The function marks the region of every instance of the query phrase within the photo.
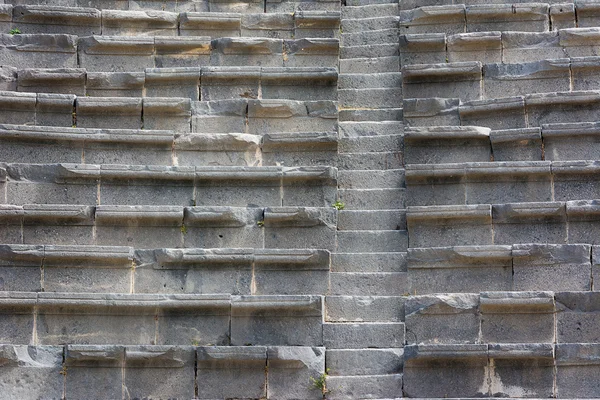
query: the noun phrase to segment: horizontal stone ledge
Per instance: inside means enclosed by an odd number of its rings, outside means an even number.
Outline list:
[[[303,117],[315,117],[327,119],[337,119],[338,115],[337,103],[333,101],[301,101],[289,100],[267,99],[261,100],[248,100],[247,116],[251,119],[256,118],[280,118]]]
[[[86,70],[81,68],[30,68],[19,70],[17,73],[18,85],[22,87],[49,85],[84,85],[86,78]]]
[[[57,372],[62,367],[63,361],[63,346],[35,346],[25,345],[3,344],[0,347],[0,364],[7,369],[18,368],[23,368],[29,371],[34,375],[36,370],[53,369]],[[22,373],[27,374],[27,372],[22,371]]]
[[[556,179],[562,180],[563,179],[572,179],[579,180],[590,179],[592,175],[600,174],[600,161],[594,161],[576,160],[574,161],[553,161],[551,165],[552,173]]]
[[[490,140],[492,144],[536,140],[541,140],[542,136],[540,128],[520,128],[518,129],[494,130],[490,131]]]
[[[120,29],[125,28],[150,29],[177,29],[179,25],[179,14],[172,12],[153,10],[142,11],[134,10],[102,10],[102,24],[103,28],[116,28]]]
[[[147,180],[170,181],[193,181],[195,178],[195,167],[189,167],[169,166],[147,165],[125,165],[103,164],[99,166],[99,174],[101,179],[114,180]],[[85,177],[95,177],[84,173],[78,176]],[[76,171],[73,167],[72,171]]]
[[[0,309],[8,309],[12,312],[24,312],[28,313],[33,311],[34,308],[37,303],[37,299],[38,293],[30,292],[14,292],[7,291],[3,292],[0,292]]]
[[[8,244],[0,244],[0,261],[3,266],[9,266],[30,265],[34,264],[41,267],[44,255],[44,245],[30,245]]]
[[[474,139],[489,140],[491,129],[486,127],[470,126],[431,126],[427,127],[408,127],[404,128],[404,137],[405,143],[410,142],[419,142],[433,140],[449,140]]]
[[[600,292],[555,292],[556,310],[562,312],[597,313],[600,309]]]
[[[250,151],[258,149],[261,145],[261,136],[257,135],[238,133],[224,133],[220,134],[179,134],[175,135],[173,147],[176,151],[217,151],[221,152],[230,151]]]
[[[230,38],[224,38],[212,39],[211,46],[214,52],[218,52],[227,55],[246,55],[250,54],[255,55],[266,55],[283,54],[283,39],[235,37]]]
[[[404,83],[418,83],[441,82],[455,81],[478,80],[482,79],[482,66],[481,62],[476,61],[472,62],[461,62],[437,64],[416,64],[403,66],[401,71]]]
[[[298,180],[306,180],[329,181],[335,180],[337,176],[337,169],[332,167],[196,167],[196,182],[200,183],[205,182],[240,180],[272,182],[282,183]]]
[[[549,10],[549,5],[542,3],[523,3],[519,4],[481,4],[471,5],[466,8],[467,19],[467,23],[480,22],[492,22],[496,23],[501,22],[524,21],[539,21],[548,20]]]
[[[0,126],[0,140],[22,141],[39,143],[41,141],[59,141],[93,143],[122,143],[146,145],[147,144],[172,145],[174,139],[174,135],[172,131],[152,130],[103,129],[83,128],[47,127],[36,126],[16,125],[4,124]]]
[[[600,219],[600,200],[577,200],[575,201],[570,201],[566,202],[566,211],[567,217],[569,221],[595,221]]]
[[[405,168],[405,177],[407,185],[414,184],[422,184],[432,179],[437,181],[460,182],[464,181],[466,168],[465,164],[451,163],[446,163],[442,164],[408,164]]]
[[[256,226],[263,213],[263,208],[228,207],[222,206],[218,207],[185,207],[184,212],[184,217],[183,221],[186,227],[235,227]]]
[[[525,105],[525,99],[521,96],[495,99],[475,100],[461,103],[459,107],[459,113],[461,117],[468,117],[472,118],[478,114],[491,114],[499,112],[504,112],[523,109],[524,111]]]
[[[500,245],[487,245],[485,246],[461,246],[426,248],[409,248],[407,258],[407,266],[409,270],[420,269],[459,268],[478,268],[501,267],[512,267],[512,247]]]
[[[295,28],[306,29],[339,29],[341,18],[341,13],[337,11],[307,10],[299,10],[294,12],[294,20]]]
[[[600,365],[600,344],[596,343],[569,343],[567,344],[556,344],[556,364],[559,368],[563,366],[595,366]]]
[[[340,43],[338,38],[306,38],[304,39],[298,39],[284,40],[284,45],[287,55],[302,56],[307,56],[322,55],[335,56],[339,54]]]
[[[536,222],[546,223],[567,222],[566,204],[563,202],[532,202],[530,203],[520,203],[498,204],[492,205],[492,216],[494,224],[498,223],[503,224],[525,223]]]
[[[141,92],[145,84],[145,74],[142,72],[87,72],[86,77],[86,90],[90,91],[97,90],[122,90],[137,91]]]
[[[257,30],[287,31],[291,32],[294,28],[294,15],[287,13],[245,13],[241,15],[241,28],[248,31]]]
[[[503,64],[499,63],[485,64],[483,67],[483,74],[486,79],[504,81],[532,80],[541,79],[550,79],[568,76],[571,63],[570,59],[566,58],[546,60],[525,63],[513,64]]]
[[[255,66],[216,66],[214,67],[203,67],[201,73],[201,82],[202,86],[209,85],[232,85],[241,84],[245,82],[259,82],[261,75],[261,67]]]
[[[37,101],[37,97],[36,93],[17,92],[5,91],[0,91],[0,109],[3,110],[30,111],[35,111]]]
[[[541,128],[542,134],[544,138],[589,136],[600,136],[600,122],[581,122],[577,123],[565,123],[547,124],[543,124]]]
[[[5,34],[0,34],[0,48],[22,52],[44,52],[67,53],[75,53],[78,47],[77,36],[62,34],[21,34],[17,35]]]
[[[176,206],[155,206],[137,205],[133,206],[121,205],[97,205],[95,213],[95,220],[97,225],[120,226],[138,225],[145,226],[182,226],[184,217],[184,207]]]
[[[191,117],[192,112],[191,107],[191,98],[159,97],[144,97],[142,106],[143,108],[144,116],[160,115],[167,116],[187,116]]]
[[[102,15],[100,11],[94,8],[74,7],[51,6],[43,5],[14,5],[12,12],[12,19],[13,23],[75,26],[101,27]]]
[[[535,292],[482,292],[480,295],[480,311],[483,313],[517,314],[522,313],[552,313],[555,311],[554,296],[554,292],[546,292],[539,291]]]
[[[419,345],[408,345],[404,347],[404,354],[405,366],[410,366],[419,362],[436,362],[439,360],[464,360],[485,361],[487,364],[488,354],[488,344],[421,344]]]
[[[480,223],[487,223],[491,224],[492,217],[491,210],[491,205],[479,204],[481,205],[458,205],[436,206],[409,206],[406,213],[407,223],[409,224],[428,221],[432,222],[448,220],[469,220],[476,221]]]
[[[125,356],[125,350],[124,346],[116,345],[67,345],[64,353],[65,359],[65,365],[69,367],[97,367],[122,368]]]
[[[560,43],[560,45],[564,47],[587,46],[596,46],[598,41],[600,38],[600,28],[568,28],[566,29],[560,29],[558,32]]]
[[[134,253],[132,247],[118,246],[82,246],[60,245],[44,245],[44,255],[43,266],[73,266],[80,267],[95,266],[110,267],[131,268],[133,264],[133,259]]]
[[[457,294],[439,294],[412,296],[407,297],[405,301],[405,317],[408,321],[421,315],[446,315],[470,313],[476,315],[479,304],[479,295],[471,293],[459,293]],[[410,322],[406,322],[408,323],[410,327]]]
[[[267,346],[219,346],[203,347],[205,346],[196,348],[197,360],[197,368],[211,370],[218,369],[241,368],[250,368],[258,363],[264,364],[264,368],[266,368],[267,362]]]
[[[289,85],[327,85],[325,86],[337,85],[338,73],[336,68],[318,67],[263,67],[261,70],[261,84],[270,86]]]
[[[546,93],[530,94],[525,97],[525,107],[543,107],[550,106],[573,105],[577,105],[593,103],[600,103],[600,91],[575,91],[573,92],[564,92]]]
[[[322,297],[318,296],[297,296],[281,295],[279,296],[232,296],[231,307],[231,313],[232,317],[256,317],[261,316],[266,317],[289,316],[287,317],[308,316],[321,317],[323,313],[322,308]]]
[[[75,225],[93,225],[95,209],[93,206],[81,205],[63,205],[41,204],[26,204],[22,206],[23,210],[23,225],[54,224],[60,225],[64,224]]]
[[[179,37],[168,36],[162,37],[156,36],[154,39],[154,47],[156,54],[161,55],[170,54],[174,54],[178,55],[183,54],[190,56],[205,55],[209,55],[211,51],[211,38],[207,36]]]
[[[180,14],[180,24],[179,26],[181,30],[237,30],[241,29],[241,22],[242,14],[238,13],[206,12],[185,12]]]
[[[128,55],[137,56],[154,54],[154,38],[150,37],[122,36],[94,35],[92,36],[80,38],[78,42],[78,50],[91,55]]]
[[[401,51],[407,50],[410,52],[418,53],[436,51],[446,51],[446,35],[442,33],[430,33],[426,34],[404,34],[399,36],[399,44]]]
[[[96,115],[103,115],[107,114],[120,116],[123,115],[130,115],[134,116],[141,115],[143,100],[142,98],[110,97],[77,97],[76,102],[76,112],[78,116],[83,116],[87,115],[91,116]]]
[[[144,72],[145,74],[145,83],[152,84],[163,85],[174,81],[179,82],[188,81],[191,83],[199,84],[199,81],[202,69],[201,67],[174,67],[172,68],[146,68]]]
[[[600,57],[594,56],[589,56],[587,57],[573,57],[570,59],[571,63],[571,69],[576,73],[586,72],[590,73],[593,71],[585,71],[588,70],[594,70],[600,68]]]
[[[516,360],[527,359],[547,360],[552,361],[554,358],[554,345],[549,343],[534,344],[488,344],[488,352],[489,358],[493,359]]]
[[[516,161],[512,162],[487,162],[465,163],[465,173],[468,181],[472,180],[477,181],[482,178],[504,178],[524,176],[532,177],[539,176],[550,178],[550,173],[551,163],[548,161]]]
[[[327,133],[308,133],[282,133],[266,134],[262,136],[262,141],[260,146],[263,152],[267,153],[285,151],[337,151],[338,147],[338,136]]]
[[[269,207],[264,210],[263,222],[265,227],[305,227],[328,226],[334,229],[337,219],[337,214],[333,208],[298,207]]]
[[[560,245],[556,244],[517,244],[513,246],[513,260],[521,266],[535,265],[533,266],[546,265],[583,264],[590,264],[591,250],[591,245],[575,244]]]
[[[24,213],[23,207],[21,206],[2,204],[0,207],[0,221],[5,222],[12,223],[10,222],[16,223],[20,223],[23,217]]]
[[[399,25],[408,27],[424,25],[455,24],[465,24],[465,5],[461,4],[454,5],[424,6],[410,10],[400,11],[399,16]]]
[[[186,365],[192,366],[194,362],[196,347],[190,346],[166,346],[144,345],[67,345],[65,349],[65,366],[75,368],[116,368],[120,369],[124,367],[137,368],[135,367],[154,368],[179,368]]]
[[[469,51],[478,52],[486,50],[502,50],[502,37],[503,33],[498,31],[491,31],[489,32],[482,32],[460,33],[447,36],[447,44],[449,52],[464,52]]]

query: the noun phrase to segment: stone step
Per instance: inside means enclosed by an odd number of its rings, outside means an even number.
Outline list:
[[[394,296],[365,296],[361,295],[355,296],[349,296],[327,296],[325,299],[325,307],[326,313],[325,320],[328,322],[399,322],[403,321],[404,315],[404,297]]]
[[[332,260],[331,271],[334,272],[401,272],[406,271],[406,252],[390,252],[388,250],[378,253],[367,252],[363,253],[346,253],[338,252],[332,253],[331,260]]]
[[[377,4],[357,6],[352,6],[348,5],[341,8],[341,15],[342,19],[352,19],[373,18],[391,16],[398,16],[398,3],[389,3],[387,4]]]
[[[0,303],[3,308],[12,309],[19,308],[19,314],[11,314],[11,329],[1,331],[2,341],[18,344],[29,344],[35,336],[41,345],[56,345],[67,342],[73,344],[170,345],[187,345],[192,342],[201,345],[266,345],[321,346],[323,342],[322,333],[322,298],[318,296],[234,296],[219,294],[200,295],[121,294],[2,292]],[[45,320],[43,325],[33,324],[34,315]],[[68,327],[78,326],[77,331]]]
[[[374,44],[398,43],[398,38],[399,32],[397,28],[392,28],[390,29],[384,29],[352,33],[342,33],[341,38],[341,46],[354,46]]]
[[[366,122],[403,121],[403,108],[390,108],[388,109],[364,110],[359,109],[351,110],[339,110],[339,118],[340,122]]]
[[[380,171],[372,170],[346,170],[338,171],[338,189],[366,189],[389,188],[401,188],[405,187],[404,174],[404,169],[398,169],[396,170],[384,170]]]
[[[404,168],[402,153],[399,148],[398,151],[390,152],[351,153],[339,154],[338,161],[338,166],[339,170],[379,170],[400,169]]]
[[[0,259],[3,266],[1,291],[92,293],[112,293],[185,294],[199,294],[222,293],[236,295],[324,294],[328,291],[329,263],[329,252],[325,250],[303,249],[278,249],[226,248],[209,249],[189,248],[185,249],[167,248],[148,250],[135,250],[131,247],[116,246],[22,245],[0,245]],[[285,277],[285,284],[276,280]],[[89,282],[93,278],[94,286],[90,287]]]
[[[397,2],[386,0],[351,0],[346,2],[347,5],[355,7],[360,6],[376,5],[389,4],[396,4],[397,6]]]
[[[407,231],[395,230],[357,230],[353,231],[338,231],[337,238],[337,247],[336,252],[344,253],[351,252],[377,253],[386,252],[404,252],[408,247],[408,242]]]
[[[339,89],[338,94],[339,108],[356,108],[360,107],[369,108],[387,108],[396,107],[402,105],[402,100],[403,90],[400,88],[370,88],[366,89]]]
[[[379,188],[377,189],[339,189],[338,194],[339,200],[345,204],[347,210],[395,210],[405,208],[405,188]],[[358,220],[351,225],[361,224]],[[397,224],[391,229],[399,229]]]
[[[401,272],[397,273],[330,273],[330,289],[329,293],[332,295],[346,295],[367,296],[371,295],[392,296],[400,296],[408,293],[409,289],[406,272]]]
[[[374,348],[401,348],[404,346],[405,334],[405,325],[401,322],[376,322],[372,323],[323,323],[323,338],[324,344],[327,349],[351,349]]]
[[[375,73],[398,72],[400,71],[399,61],[399,57],[393,57],[369,58],[363,58],[343,59],[339,60],[340,68],[340,73],[356,73],[360,74],[367,73]]]
[[[356,19],[357,18],[343,19],[341,21],[341,28],[343,33],[355,33],[378,30],[391,29],[398,29],[398,16],[383,16],[381,17],[362,18]]]
[[[377,229],[386,230],[392,230],[397,229],[402,230],[406,230],[406,219],[404,210],[343,210],[338,212],[338,230],[342,231],[347,230],[373,230]]]
[[[404,138],[402,134],[397,134],[393,135],[369,136],[344,137],[340,138],[339,141],[338,151],[341,153],[378,152],[382,152],[397,151],[403,149],[403,140]]]
[[[382,375],[398,373],[402,371],[403,359],[403,349],[395,348],[387,349],[344,349],[326,350],[326,369],[329,369],[329,377],[346,376]]]
[[[340,74],[338,77],[338,85],[339,89],[347,89],[386,88],[397,88],[401,87],[402,81],[402,75],[398,72],[388,72],[386,73],[366,73],[362,74],[350,73]],[[374,46],[365,46],[369,48]]]
[[[399,48],[398,44],[391,43],[391,44],[364,45],[358,46],[344,46],[340,47],[340,59],[361,58],[386,57],[399,55]]]
[[[366,396],[376,396],[371,398],[387,399],[396,398],[402,393],[403,382],[403,374],[399,374],[376,375],[350,376],[331,376],[327,378],[327,387],[332,391],[328,398],[334,400],[348,400],[362,398],[369,398]],[[351,0],[354,1],[381,1],[379,0]]]
[[[284,168],[278,167],[186,167],[76,164],[5,164],[2,169],[4,177],[7,203],[16,205],[36,203],[45,204],[110,204],[133,205],[144,203],[148,205],[173,205],[188,206],[192,202],[197,205],[223,205],[225,195],[228,205],[247,207],[249,193],[253,192],[253,199],[265,206],[281,206],[284,202],[291,206],[296,202],[306,206],[317,206],[328,207],[335,201],[337,169],[330,167]],[[243,199],[234,195],[242,181],[247,185]],[[214,185],[218,181],[222,185]]]

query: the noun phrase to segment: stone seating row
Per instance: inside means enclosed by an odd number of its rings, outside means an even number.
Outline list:
[[[297,11],[290,13],[266,13],[261,10],[257,13],[221,12],[184,12],[180,13],[154,10],[100,10],[93,8],[54,6],[48,5],[18,5],[0,4],[0,30],[6,33],[16,29],[22,34],[42,33],[71,34],[80,36],[99,35],[150,36],[200,36],[221,37],[238,36],[265,37],[286,39],[312,37],[339,37],[340,17],[339,11],[314,10],[308,11]]]
[[[91,72],[123,72],[140,71],[149,68],[194,67],[206,65],[221,66],[310,67],[338,67],[339,40],[334,38],[277,39],[246,37],[221,37],[215,40],[205,36],[175,37],[165,37],[101,36],[97,35],[84,37],[62,34],[0,34],[0,61],[3,66],[38,68],[84,68]]]

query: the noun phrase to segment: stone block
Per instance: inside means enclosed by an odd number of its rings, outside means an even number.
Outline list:
[[[527,127],[525,115],[525,101],[523,97],[508,97],[495,99],[477,100],[462,103],[459,108],[460,116],[460,124],[464,126],[483,126],[495,130],[501,130]]]
[[[600,131],[600,126],[593,122],[577,122],[571,123],[546,124],[542,126],[542,131],[544,139],[545,159],[553,161],[588,160],[598,159],[600,156],[600,150],[598,138]]]
[[[236,99],[232,100],[227,100],[192,102],[192,132],[197,133],[241,133],[246,132],[246,114],[248,106],[248,100],[244,99]]]
[[[482,292],[480,296],[481,330],[483,343],[552,343],[554,339],[554,314],[555,310],[553,292]]]
[[[322,322],[322,298],[317,296],[234,296],[232,300],[231,323],[231,345],[286,345],[304,346],[308,345],[319,346],[323,344]]]
[[[365,273],[349,272],[351,273],[332,273],[330,276],[330,285],[329,294],[336,295],[374,295],[395,296],[402,295],[409,292],[409,286],[407,282],[407,273],[403,272],[393,273],[375,273],[371,272]]]
[[[490,140],[495,161],[538,161],[542,160],[542,140],[540,128],[522,128],[520,129],[494,130],[490,132]],[[545,147],[545,159],[550,160],[547,147]]]
[[[403,391],[405,396],[419,398],[431,398],[447,396],[458,397],[486,397],[489,392],[488,375],[487,366],[488,362],[487,345],[481,344],[431,344],[429,345],[409,345],[405,347],[404,362]]]
[[[203,399],[252,397],[257,398],[266,396],[267,348],[262,346],[242,347],[235,347],[231,346],[221,347],[197,347],[197,372],[198,398]],[[226,382],[235,382],[235,385],[223,384]]]
[[[77,46],[79,66],[93,72],[125,72],[142,70],[154,67],[154,37],[102,36],[95,35],[80,39]]]
[[[75,163],[82,161],[83,145],[83,140],[78,140],[84,136],[78,136],[72,135],[70,130],[65,131],[61,129],[53,129],[49,127],[39,127],[19,125],[2,125],[0,128],[0,140],[2,143],[0,150],[0,156],[4,162],[19,162],[23,160],[27,160],[31,163],[54,163],[58,162]]]
[[[211,42],[212,53],[211,54],[211,65],[216,66],[240,66],[244,65],[253,66],[278,67],[283,66],[283,40],[279,39],[255,38],[221,37]]]
[[[133,398],[194,398],[195,376],[195,348],[188,346],[126,346],[125,351],[125,367],[123,387],[124,392],[129,394]]]
[[[325,318],[327,322],[381,322],[385,321],[396,322],[402,321],[404,316],[404,301],[402,297],[394,296],[328,296],[325,298],[326,304],[326,316]]]
[[[369,396],[375,396],[379,398],[389,398],[397,395],[402,392],[403,377],[402,374],[388,374],[386,375],[345,376],[331,376],[327,378],[327,387],[331,390],[331,394],[326,395],[333,400],[340,399],[351,400],[349,399],[361,398]]]
[[[600,93],[589,91],[578,91],[576,92],[564,92],[533,94],[527,96],[525,100],[525,104],[528,116],[528,125],[531,127],[540,127],[545,124],[572,122],[583,122],[590,121],[589,115],[594,113],[600,106]]]
[[[256,66],[246,66],[224,67],[221,66],[217,67],[206,67],[202,69],[201,78],[201,99],[204,101],[210,101],[240,98],[256,99],[259,95],[259,85],[261,74],[261,67]]]
[[[459,116],[459,108],[460,100],[456,98],[447,99],[443,98],[430,98],[426,99],[405,99],[403,102],[403,113],[405,126],[457,126],[461,124],[461,116]]]
[[[375,375],[396,374],[402,372],[403,358],[403,349],[397,348],[390,348],[388,349],[338,349],[326,351],[326,369],[330,369],[329,376],[354,376]]]
[[[598,198],[600,188],[596,176],[596,171],[599,165],[594,161],[554,161],[552,164],[552,173],[554,181],[554,193],[555,199],[559,201],[572,200],[581,200]]]
[[[549,6],[546,4],[478,4],[466,7],[466,30],[469,32],[492,31],[496,30],[503,31],[544,32],[549,30]]]
[[[64,376],[60,374],[63,368],[63,346],[35,346],[3,344],[0,348],[0,357],[2,364],[0,378],[0,386],[4,397],[14,399],[21,398],[60,399],[64,393]]]
[[[46,68],[49,66],[56,68],[74,68],[78,67],[77,56],[77,37],[72,35],[58,34],[22,34],[18,35],[0,34],[0,61],[2,65],[26,66],[30,68]]]
[[[576,27],[575,4],[565,3],[561,3],[557,4],[551,4],[549,9],[550,15],[550,23],[553,31],[557,31],[561,29],[574,28]]]
[[[355,252],[385,252],[383,251],[399,252],[406,251],[408,244],[408,235],[406,231],[394,230],[387,231],[383,230],[375,230],[371,231],[339,231],[337,234],[337,246],[336,250],[343,253],[352,251]]]
[[[294,27],[293,38],[315,38],[319,37],[328,38],[335,38],[339,36],[340,32],[340,22],[341,14],[339,10],[335,8],[333,10],[329,9],[316,9],[318,10],[303,9],[297,10],[294,14]],[[379,25],[385,27],[395,24],[395,22],[388,20]]]
[[[406,166],[405,173],[406,186],[408,187],[406,204],[410,206],[417,205],[427,206],[431,205],[462,204],[466,203],[466,183],[465,164],[410,164]]]
[[[86,73],[85,69],[75,68],[29,68],[18,71],[17,76],[18,82],[16,90],[24,92],[51,93],[56,93],[80,95],[85,95]]]
[[[65,363],[67,375],[65,390],[65,395],[75,398],[87,397],[91,393],[100,393],[109,398],[117,398],[122,396],[123,384],[123,364],[125,356],[125,350],[123,346],[111,345],[67,345],[65,351]]]
[[[557,315],[556,316],[556,339],[558,343],[593,343],[598,342],[599,332],[593,327],[597,326],[600,317],[599,308],[599,292],[560,292],[555,294]]]
[[[408,277],[411,290],[419,294],[448,293],[477,293],[485,290],[508,291],[512,289],[512,259],[510,246],[454,246],[454,247],[420,248],[408,248]]]
[[[491,214],[491,205],[480,205],[456,206],[412,206],[407,208],[407,223],[410,243],[408,247],[422,247],[468,245],[489,245],[493,243],[493,234]]]
[[[311,386],[310,382],[320,378],[325,371],[325,348],[321,347],[303,347],[271,346],[267,348],[267,366],[268,370],[267,377],[267,395],[269,398],[286,399],[321,399],[322,395],[317,388]]]
[[[310,38],[308,39],[300,39],[284,40],[284,45],[285,57],[283,57],[283,67],[338,67],[338,60],[340,44],[339,39],[335,38]],[[340,67],[340,71],[343,71],[343,61],[339,61]],[[389,63],[389,59],[385,58],[382,62]],[[262,65],[265,66],[277,66],[275,65]]]
[[[191,130],[191,102],[189,98],[161,97],[143,98],[143,129],[153,129],[157,130],[164,129],[169,129],[179,133],[189,133]]]
[[[138,129],[142,127],[142,98],[123,98],[111,97],[99,98],[79,97],[76,101],[77,126],[85,128],[113,128]]]
[[[2,66],[0,69],[0,90],[7,91],[18,91],[18,72],[17,68],[9,66]],[[30,90],[24,90],[26,92]]]
[[[72,127],[74,124],[73,112],[75,103],[75,95],[61,94],[37,93],[36,114],[36,125],[45,126],[55,126]]]
[[[0,292],[0,320],[2,328],[0,331],[0,337],[3,343],[8,344],[27,344],[33,342],[34,320],[33,312],[36,302],[36,293],[32,292]]]
[[[209,36],[213,38],[222,37],[239,37],[241,28],[241,15],[238,13],[216,12],[188,12],[180,14],[180,30],[182,36]]]
[[[62,205],[49,205],[41,204],[37,205],[25,204],[23,207],[23,219],[22,234],[24,243],[41,244],[70,245],[81,245],[93,243],[94,208],[90,206]]]
[[[413,64],[441,63],[446,61],[446,35],[442,33],[427,33],[423,34],[401,34],[399,40],[400,65],[403,66]]]
[[[145,76],[143,72],[88,72],[86,80],[86,92],[89,96],[100,97],[142,97],[144,93]]]
[[[408,296],[405,303],[406,341],[411,344],[460,343],[475,343],[479,341],[479,315],[478,310],[479,296],[475,294],[435,294],[437,295]]]
[[[0,246],[0,275],[2,284],[0,286],[1,290],[6,292],[10,291],[29,292],[41,291],[41,268],[43,256],[43,246],[24,245],[14,244]]]
[[[337,158],[338,138],[332,133],[314,133],[307,132],[303,133],[296,133],[266,134],[260,138],[256,135],[259,140],[262,139],[261,147],[263,165],[280,165],[285,166],[304,165],[325,166],[334,165]]]
[[[350,349],[373,348],[400,348],[404,346],[405,336],[405,327],[404,323],[398,322],[376,322],[372,323],[325,323],[323,326],[323,340],[324,344],[327,349]]]
[[[476,100],[480,99],[482,95],[481,89],[482,67],[480,62],[462,62],[460,63],[426,64],[410,65],[402,67],[403,84],[403,97],[408,98],[457,97],[463,101]]]
[[[323,101],[305,102],[288,100],[272,99],[267,99],[263,100],[249,100],[247,112],[248,122],[248,133],[254,134],[296,132],[330,132],[335,131],[336,127],[337,113],[337,107],[335,103],[331,101]]]
[[[4,92],[0,92],[0,113],[3,123],[14,124],[35,125],[35,112],[37,97],[35,93],[28,93],[10,92],[6,91]]]
[[[343,230],[372,230],[376,229],[389,230],[406,230],[406,224],[405,211],[393,210],[369,210],[365,211],[357,210],[343,210],[338,213],[338,229]],[[399,191],[394,192],[399,194]]]
[[[598,86],[597,72],[600,65],[600,59],[594,55],[589,57],[575,57],[571,58],[572,81],[572,90],[595,90]]]
[[[124,11],[118,10],[105,10],[102,11],[102,35],[109,35],[138,36],[178,36],[179,15],[173,12],[153,10],[128,10]]]
[[[559,32],[502,32],[502,48],[503,46],[502,61],[505,63],[513,63],[538,61],[548,59],[557,59],[565,57],[565,53],[559,42]]]
[[[595,396],[600,388],[600,384],[597,378],[600,368],[598,361],[598,357],[600,354],[600,346],[597,344],[571,344],[556,344],[556,379],[557,395],[563,398],[582,398]]]
[[[186,166],[192,166],[196,165],[201,166],[213,165],[232,166],[250,166],[258,164],[258,157],[260,154],[261,136],[240,133],[200,134],[192,133],[194,134],[179,134],[175,136],[172,148],[175,152],[179,165]]]
[[[295,15],[284,13],[266,13],[245,13],[241,15],[241,27],[240,36],[245,37],[265,37],[285,39],[290,39],[294,37]]]
[[[332,259],[331,272],[397,272],[406,271],[406,252],[358,253],[343,253],[337,252],[332,255]]]
[[[599,48],[598,49],[597,41],[600,34],[600,29],[593,27],[591,28],[582,27],[578,28],[561,29],[558,33],[560,45],[563,49],[564,53],[569,57],[584,57],[597,56]]]
[[[447,36],[447,57],[449,62],[479,61],[486,64],[502,62],[502,37],[503,33],[496,31],[490,32],[481,32],[459,33]]]
[[[494,227],[494,243],[498,244],[529,243],[567,243],[567,219],[565,203],[555,202],[547,203],[525,203],[497,204],[492,206],[492,215]],[[542,283],[542,287],[524,290],[541,290],[545,287]]]
[[[399,29],[401,33],[415,34],[426,33],[435,33],[442,32],[447,34],[460,33],[465,32],[466,27],[465,6],[462,4],[454,5],[426,6],[410,10],[400,12]]]
[[[55,34],[71,34],[81,36],[87,36],[97,34],[101,34],[101,14],[99,10],[91,8],[71,8],[40,5],[15,5],[13,9],[13,23],[21,28],[24,32],[32,33]]]
[[[191,37],[179,36],[156,36],[154,39],[154,45],[155,49],[154,62],[156,68],[169,68],[198,67],[210,64],[211,41],[209,36],[195,36]]]

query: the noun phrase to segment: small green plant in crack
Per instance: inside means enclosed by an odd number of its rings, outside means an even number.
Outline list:
[[[338,200],[332,204],[332,208],[333,207],[337,210],[343,210],[345,207],[345,203],[342,202]]]
[[[21,34],[21,33],[20,29],[16,28],[14,28],[9,31],[9,33],[12,35],[16,35]]]
[[[182,225],[180,229],[181,233],[185,235],[186,233],[187,235],[187,227],[184,225]]]
[[[256,221],[258,222],[256,223],[258,227],[262,227],[260,228],[264,227],[264,220],[258,220],[260,221]]]
[[[331,393],[331,390],[328,389],[326,380],[329,375],[330,370],[328,367],[325,372],[321,374],[318,378],[310,377],[310,379],[313,388],[320,390],[323,396],[323,399],[325,399],[327,394]]]

